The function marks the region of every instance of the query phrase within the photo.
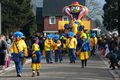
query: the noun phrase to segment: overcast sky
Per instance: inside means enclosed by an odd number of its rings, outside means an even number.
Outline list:
[[[105,3],[105,0],[94,0],[97,2],[102,6],[100,7],[103,7]]]

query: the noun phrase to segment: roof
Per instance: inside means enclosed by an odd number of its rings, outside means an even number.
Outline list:
[[[77,1],[80,3],[78,4],[85,5],[85,0],[43,0],[43,16],[63,16],[64,14],[62,12],[63,7],[67,6],[68,5],[72,4],[72,2]]]

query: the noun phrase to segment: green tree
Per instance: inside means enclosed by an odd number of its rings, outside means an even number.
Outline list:
[[[120,28],[119,23],[120,23],[119,19],[120,21],[119,16],[120,18],[119,13],[119,11],[120,13],[118,4],[119,2],[118,1],[120,0],[105,0],[106,2],[106,3],[103,8],[104,12],[104,14],[103,19],[104,19],[103,23],[106,28],[107,29],[111,31],[114,29],[118,30],[120,34]]]
[[[2,5],[2,32],[6,32],[7,33],[16,31],[20,30],[27,35],[30,35],[35,32],[37,28],[36,24],[35,17],[32,10],[31,0],[3,0],[1,1]]]

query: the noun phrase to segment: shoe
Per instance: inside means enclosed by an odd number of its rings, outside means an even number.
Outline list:
[[[72,62],[73,61],[68,62],[71,64]]]
[[[75,61],[72,62],[75,64]]]
[[[58,62],[62,64],[62,61]]]
[[[113,70],[115,70],[115,68],[110,69]]]
[[[53,64],[53,62],[50,62],[50,64]]]
[[[21,74],[17,74],[17,77],[21,77]]]
[[[83,68],[84,68],[84,66],[80,67]]]
[[[120,69],[120,66],[118,64],[117,68]]]
[[[38,71],[37,74],[38,77],[40,75]]]
[[[32,77],[35,77],[35,73],[34,74],[33,72]]]

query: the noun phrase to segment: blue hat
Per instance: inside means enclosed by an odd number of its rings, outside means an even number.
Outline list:
[[[92,32],[91,37],[95,37],[96,35],[97,34],[93,33]]]
[[[60,35],[65,37],[66,35],[67,34],[63,33]]]
[[[82,25],[78,27],[78,31],[80,31],[84,30],[84,26]]]
[[[18,31],[14,32],[14,37],[18,37],[22,38],[24,36],[22,32]]]
[[[48,34],[47,37],[48,39],[52,39],[53,35],[52,37],[52,34]]]
[[[59,35],[55,34],[53,38],[55,39],[59,39]]]
[[[68,32],[68,35],[71,37],[75,36],[74,35],[74,33],[72,32]]]

